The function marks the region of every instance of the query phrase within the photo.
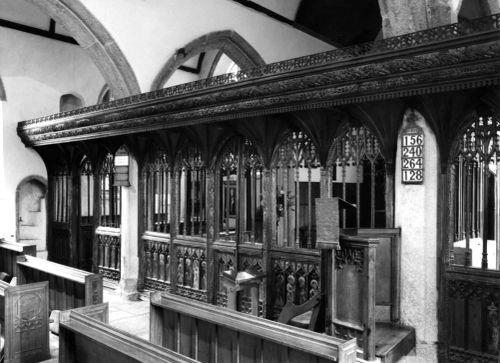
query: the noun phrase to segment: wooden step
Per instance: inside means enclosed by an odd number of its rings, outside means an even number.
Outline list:
[[[376,325],[375,335],[376,353],[376,357],[380,359],[382,363],[391,363],[396,362],[401,358],[411,352],[415,347],[416,342],[415,331],[413,328],[384,322],[377,322]]]

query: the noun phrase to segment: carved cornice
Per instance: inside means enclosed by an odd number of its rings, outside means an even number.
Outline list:
[[[18,134],[27,146],[36,146],[128,134],[238,118],[308,109],[442,92],[500,84],[500,33],[498,29],[498,15],[495,26],[477,34],[454,36],[442,41],[428,37],[415,46],[381,47],[369,50],[348,53],[338,50],[272,64],[231,75],[225,75],[113,101],[107,104],[93,106],[65,113],[22,122],[18,126]]]

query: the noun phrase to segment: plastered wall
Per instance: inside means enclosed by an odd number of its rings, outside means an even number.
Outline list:
[[[75,93],[84,99],[85,104],[95,104],[104,81],[91,60],[81,48],[77,46],[1,27],[0,38],[0,73],[8,99],[2,103],[2,131],[3,171],[4,175],[2,193],[3,199],[0,199],[0,216],[4,216],[0,225],[0,237],[11,239],[15,238],[16,224],[16,207],[15,203],[16,189],[21,180],[31,175],[47,178],[47,171],[41,158],[33,149],[25,147],[17,135],[16,128],[19,121],[59,112],[59,103],[61,95],[68,93]]]

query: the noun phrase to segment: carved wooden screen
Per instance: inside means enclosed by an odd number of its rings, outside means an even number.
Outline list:
[[[315,146],[307,135],[302,132],[292,132],[279,148],[278,153],[278,159],[274,170],[276,185],[276,215],[277,233],[275,243],[279,246],[283,246],[299,248],[315,248],[316,239],[315,216],[315,199],[320,197],[320,165]]]
[[[51,208],[52,221],[50,231],[50,238],[48,241],[48,250],[50,260],[64,264],[70,264],[70,242],[71,196],[71,174],[69,168],[65,166],[59,166],[51,174],[50,178],[51,200],[52,203]]]
[[[249,243],[261,243],[263,226],[262,219],[262,161],[255,148],[249,140],[234,140],[224,150],[218,164],[219,184],[219,237],[228,240]]]
[[[178,231],[178,235],[191,236],[197,236],[201,237],[206,236],[206,175],[205,164],[200,151],[194,147],[190,145],[184,147],[179,156],[178,191],[178,201],[177,212],[179,224]]]
[[[494,269],[498,269],[499,263],[499,249],[500,243],[498,233],[499,200],[498,195],[499,190],[500,152],[499,148],[500,138],[500,122],[491,118],[480,118],[468,127],[460,139],[459,146],[452,167],[452,171],[454,182],[453,200],[454,204],[454,239],[451,262],[460,265]]]
[[[99,173],[100,191],[100,196],[99,200],[100,204],[100,225],[110,227],[120,227],[121,201],[121,186],[114,186],[114,155],[109,153],[105,157]]]
[[[459,138],[457,147],[451,161],[449,178],[451,207],[449,239],[450,243],[450,262],[445,275],[446,285],[444,307],[444,314],[447,334],[445,360],[452,362],[498,362],[500,321],[499,315],[500,303],[499,239],[500,165],[500,123],[497,117],[477,117]]]
[[[333,197],[339,197],[357,206],[357,209],[345,210],[340,214],[340,227],[345,228],[367,228],[386,227],[385,196],[385,162],[379,141],[366,127],[348,128],[342,136],[334,140],[329,158],[328,165]]]
[[[147,164],[144,169],[145,190],[145,212],[147,223],[146,230],[151,231],[165,233],[170,233],[170,212],[172,184],[171,169],[165,153],[161,152],[157,152]]]
[[[71,174],[68,168],[64,167],[61,167],[56,170],[52,176],[52,185],[53,219],[54,222],[68,223],[70,219],[70,200],[71,196],[70,192],[71,188]]]

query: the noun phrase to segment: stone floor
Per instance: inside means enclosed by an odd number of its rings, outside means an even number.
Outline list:
[[[103,301],[109,303],[109,321],[110,325],[149,341],[149,301],[144,300],[134,301],[128,301],[115,294],[113,290],[105,288],[103,292]],[[59,339],[57,335],[50,333],[50,346],[51,358],[48,360],[42,362],[46,363],[54,363],[58,362],[59,344]]]

